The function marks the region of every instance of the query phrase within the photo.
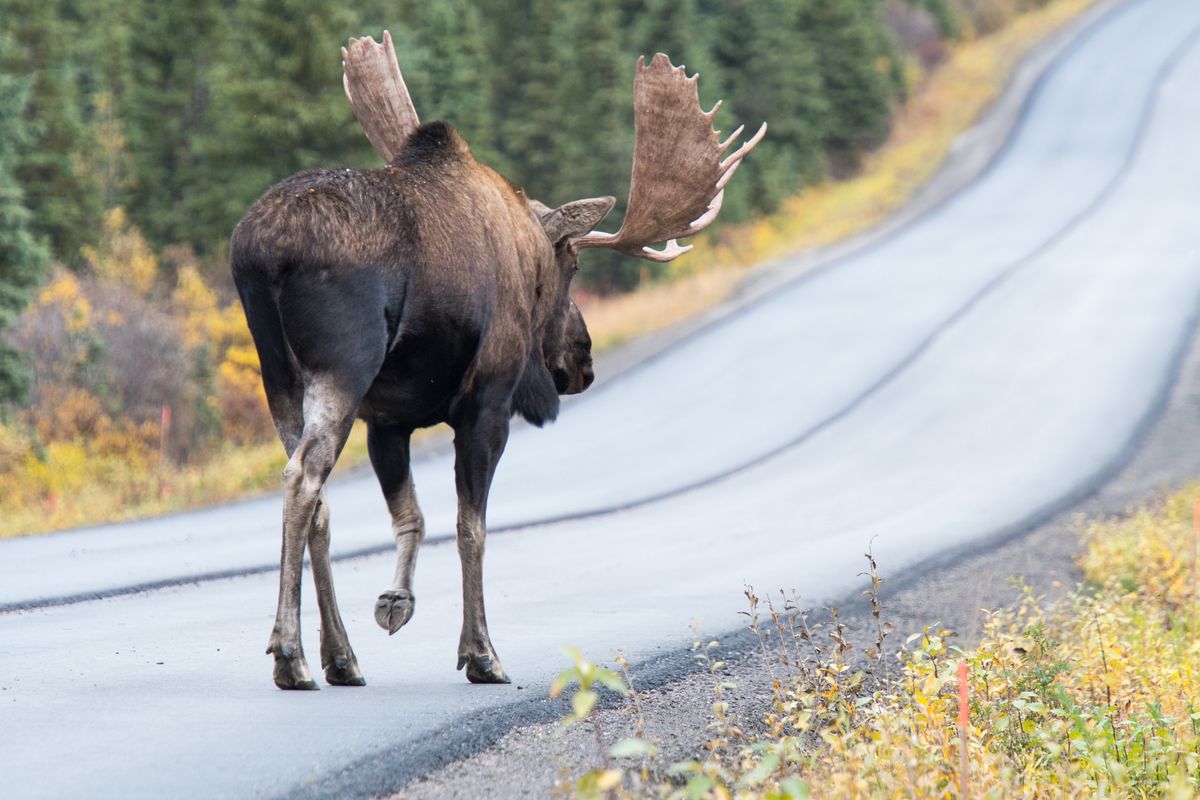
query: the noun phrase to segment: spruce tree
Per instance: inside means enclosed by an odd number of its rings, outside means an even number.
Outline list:
[[[876,0],[805,0],[802,5],[801,24],[816,49],[818,66],[824,92],[831,109],[830,123],[825,132],[824,144],[840,169],[856,168],[861,152],[881,143],[889,131],[891,109],[890,102],[896,90],[896,75],[883,50],[882,26]]]
[[[721,18],[715,49],[731,105],[732,115],[751,135],[764,120],[771,126],[765,139],[740,169],[737,178],[727,186],[724,218],[727,222],[747,217],[752,212],[773,212],[784,198],[821,177],[825,143],[834,120],[818,64],[818,49],[805,27],[804,10],[809,3],[827,0],[757,0],[730,7]]]
[[[902,102],[907,100],[907,86],[904,71],[904,59],[892,30],[886,22],[884,16],[886,0],[859,0],[863,8],[863,13],[868,22],[871,33],[871,51],[873,55],[872,61],[879,72],[886,75],[890,100]]]
[[[922,8],[929,12],[938,27],[939,35],[944,39],[957,39],[961,33],[959,23],[951,6],[951,0],[911,0],[914,7]]]
[[[210,218],[203,220],[206,241],[225,238],[253,200],[270,186],[300,169],[322,166],[346,166],[378,164],[342,93],[340,46],[350,36],[364,35],[355,14],[335,0],[244,0],[232,13],[231,56],[214,74],[212,101],[217,130],[204,154],[206,166],[216,179],[203,204]]]
[[[424,121],[444,120],[451,123],[469,143],[475,156],[488,165],[498,166],[490,90],[487,79],[490,72],[488,51],[479,10],[473,0],[440,0],[435,3],[418,3],[409,18],[416,43],[409,48],[413,56],[401,65],[420,118]]]
[[[649,60],[658,52],[667,54],[674,65],[685,65],[689,74],[701,73],[699,88],[703,107],[709,108],[715,101],[723,96],[720,71],[714,68],[709,26],[699,12],[697,0],[648,0],[638,4],[628,23],[634,34],[635,46],[634,57],[644,56]]]
[[[596,194],[616,194],[620,204],[603,228],[621,223],[633,145],[631,86],[636,57],[662,51],[700,78],[702,105],[727,99],[716,125],[727,133],[736,121],[752,130],[765,118],[771,131],[728,188],[722,221],[776,209],[783,198],[820,176],[827,164],[846,172],[887,134],[892,103],[904,94],[902,62],[882,15],[883,0],[423,0],[194,0],[0,0],[10,44],[0,52],[0,70],[27,78],[23,145],[9,145],[8,179],[23,192],[23,230],[68,264],[97,234],[105,207],[121,203],[154,244],[188,243],[203,251],[217,250],[253,199],[273,183],[304,167],[378,164],[342,93],[339,48],[348,36],[391,34],[422,120],[448,119],[468,138],[476,155],[550,205]],[[580,280],[607,291],[632,287],[651,265],[604,251],[586,253]],[[907,0],[930,10],[948,34],[954,0]]]
[[[81,95],[87,104],[89,117],[94,110],[90,103],[97,94],[107,93],[119,100],[129,83],[129,55],[131,31],[144,3],[127,0],[64,0],[64,12],[72,18],[77,37],[70,47],[77,62],[76,69],[77,81]]]
[[[160,246],[175,243],[189,243],[208,247],[223,232],[204,226],[203,200],[220,191],[210,184],[214,177],[205,167],[201,150],[213,135],[210,102],[210,86],[214,64],[222,57],[222,45],[227,39],[223,5],[219,0],[194,0],[188,3],[137,0],[130,33],[128,88],[123,94],[122,108],[132,173],[125,200],[130,214],[150,241]]]
[[[556,204],[591,196],[612,195],[619,198],[606,227],[617,225],[624,212],[630,178],[633,148],[633,120],[632,83],[635,62],[625,52],[618,5],[612,0],[582,0],[562,7],[555,37],[556,49],[553,59],[560,73],[555,85],[554,107],[558,118],[554,128],[558,140],[555,152],[558,162],[548,194]],[[603,250],[585,254],[580,267],[580,283],[605,291],[624,291],[636,286],[645,265],[642,261]]]
[[[74,18],[83,22],[75,27],[79,36],[70,47],[77,63],[76,80],[84,107],[90,148],[81,166],[88,180],[97,188],[100,208],[107,210],[126,202],[132,162],[123,100],[131,79],[129,70],[130,30],[139,10],[128,0],[67,0]]]
[[[22,400],[28,388],[28,377],[19,355],[3,338],[4,332],[10,327],[26,305],[29,293],[43,275],[48,259],[46,248],[30,231],[30,213],[23,203],[22,193],[15,176],[20,154],[19,148],[26,136],[23,117],[28,95],[28,80],[0,70],[0,405]],[[10,39],[0,34],[0,55],[4,55],[13,47]]]
[[[500,21],[499,35],[492,38],[490,49],[496,73],[492,87],[492,100],[496,115],[497,138],[495,143],[507,177],[524,187],[531,196],[550,204],[554,204],[563,138],[560,126],[565,111],[557,106],[560,96],[556,87],[564,66],[556,62],[561,45],[556,45],[556,22],[562,6],[554,0],[511,0],[507,18],[494,17],[496,3],[487,18]]]
[[[0,68],[10,74],[31,76],[25,108],[26,131],[25,144],[19,148],[12,171],[24,194],[24,203],[31,213],[29,225],[34,235],[46,241],[55,257],[70,264],[78,260],[80,247],[94,241],[103,213],[99,187],[83,166],[94,146],[84,119],[85,102],[78,84],[78,57],[72,46],[80,39],[81,23],[72,20],[69,3],[58,0],[0,0],[0,18],[5,20],[4,32],[12,36]]]

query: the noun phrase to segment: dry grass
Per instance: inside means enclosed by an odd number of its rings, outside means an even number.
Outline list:
[[[1155,507],[1116,521],[1095,522],[1084,527],[1082,565],[1087,583],[1050,610],[1028,592],[1018,608],[989,612],[980,643],[967,651],[952,645],[953,633],[933,625],[907,638],[895,661],[885,645],[888,629],[880,616],[876,639],[864,648],[848,642],[836,616],[819,624],[789,602],[765,606],[751,595],[752,628],[758,633],[774,679],[773,703],[760,732],[747,735],[730,717],[725,699],[736,686],[717,684],[705,752],[693,761],[667,765],[653,763],[653,742],[626,743],[607,760],[608,767],[585,773],[570,787],[575,797],[748,798],[771,800],[810,798],[1191,798],[1200,796],[1200,564],[1200,483]],[[868,594],[875,598],[878,586],[872,561]],[[866,660],[851,658],[853,650],[866,651]]]
[[[668,327],[716,305],[728,296],[732,289],[744,275],[744,270],[735,267],[723,266],[703,271],[672,282],[652,282],[633,293],[607,298],[577,298],[593,338],[594,351],[599,352],[652,332]]]
[[[34,503],[17,503],[17,493],[10,493],[0,525],[0,538],[101,523],[136,519],[246,497],[278,489],[286,457],[278,441],[259,445],[226,447],[199,464],[179,466],[155,458],[153,463],[133,464],[92,458],[75,447],[50,447],[43,457],[46,473],[78,477],[74,480],[60,481]],[[357,429],[338,468],[366,461],[365,432]],[[80,463],[90,461],[88,469]]]
[[[8,492],[3,513],[0,517],[0,538],[32,534],[83,526],[137,519],[278,491],[286,457],[279,442],[247,446],[229,446],[198,464],[178,466],[157,459],[152,463],[128,463],[118,459],[95,459],[75,447],[49,448],[42,463],[45,473],[77,477],[73,480],[57,481],[49,492],[38,496],[34,502],[21,502],[20,492]],[[334,471],[338,475],[368,463],[365,426],[357,421]],[[441,434],[445,426],[415,432],[414,441]]]
[[[50,489],[31,498],[24,497],[28,492],[9,492],[0,522],[0,538],[138,518],[225,501],[230,498],[252,495],[277,487],[285,460],[281,446],[275,445],[228,447],[198,466],[177,467],[157,460],[152,464],[137,464],[91,457],[74,447],[48,447],[42,462],[47,473],[74,477],[69,480],[55,481]]]

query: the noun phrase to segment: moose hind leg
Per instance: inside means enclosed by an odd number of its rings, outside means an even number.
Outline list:
[[[468,422],[455,427],[456,467],[456,482],[459,496],[457,530],[457,543],[462,569],[464,608],[464,617],[458,652],[457,669],[466,668],[467,679],[473,683],[509,683],[510,679],[505,672],[490,640],[485,613],[482,577],[482,566],[486,533],[486,512],[487,498],[495,468],[504,448],[508,432],[508,417],[500,414],[484,411]]]
[[[350,644],[338,608],[333,584],[329,550],[330,537],[329,522],[329,505],[326,491],[322,488],[309,538],[309,548],[321,619],[321,662],[327,682],[332,685],[351,686],[364,686],[365,682]]]
[[[274,681],[280,689],[317,689],[303,654],[300,632],[300,594],[304,550],[316,523],[324,484],[348,435],[358,403],[358,397],[350,396],[330,381],[316,381],[305,390],[303,433],[284,470],[284,502],[280,589],[276,620],[266,651],[275,656]]]
[[[379,596],[374,610],[376,622],[392,636],[411,619],[415,609],[415,597],[412,586],[417,553],[425,534],[424,519],[417,502],[410,467],[410,430],[372,424],[368,428],[368,448],[372,463],[390,512],[397,549],[397,561],[394,576],[390,586]]]

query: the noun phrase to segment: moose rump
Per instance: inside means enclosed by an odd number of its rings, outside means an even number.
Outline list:
[[[529,270],[539,275],[536,284],[549,283],[555,257],[543,233],[535,225],[520,191],[472,160],[461,139],[443,122],[421,127],[391,167],[377,170],[315,170],[297,174],[269,190],[234,231],[230,264],[262,361],[265,388],[277,426],[299,413],[290,407],[302,386],[327,378],[359,401],[358,414],[367,422],[415,429],[447,421],[460,388],[476,384],[478,372],[520,378],[537,334],[536,289],[513,277]],[[532,373],[531,383],[552,389],[539,408],[524,409],[540,424],[552,420],[558,407],[552,381]],[[494,226],[518,235],[521,241],[489,234]],[[488,391],[511,392],[515,386],[496,386],[488,374]],[[279,427],[286,448],[292,428]]]

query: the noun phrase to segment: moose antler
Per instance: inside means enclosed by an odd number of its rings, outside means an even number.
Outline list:
[[[370,36],[359,39],[350,38],[347,47],[342,48],[345,92],[355,114],[375,151],[388,163],[401,151],[410,134],[420,125],[419,120],[399,68],[390,32],[384,31],[382,44],[376,43]]]
[[[592,232],[574,241],[577,247],[606,247],[634,256],[665,263],[690,250],[692,246],[680,246],[675,240],[697,234],[714,221],[721,208],[724,188],[743,159],[765,135],[765,121],[755,135],[724,160],[719,159],[744,129],[741,125],[722,143],[711,125],[721,102],[706,113],[700,107],[697,85],[698,74],[688,78],[683,67],[673,67],[667,55],[658,53],[646,67],[644,57],[639,59],[634,85],[635,149],[629,200],[624,221],[616,234]],[[655,250],[647,245],[666,241],[665,249]]]

